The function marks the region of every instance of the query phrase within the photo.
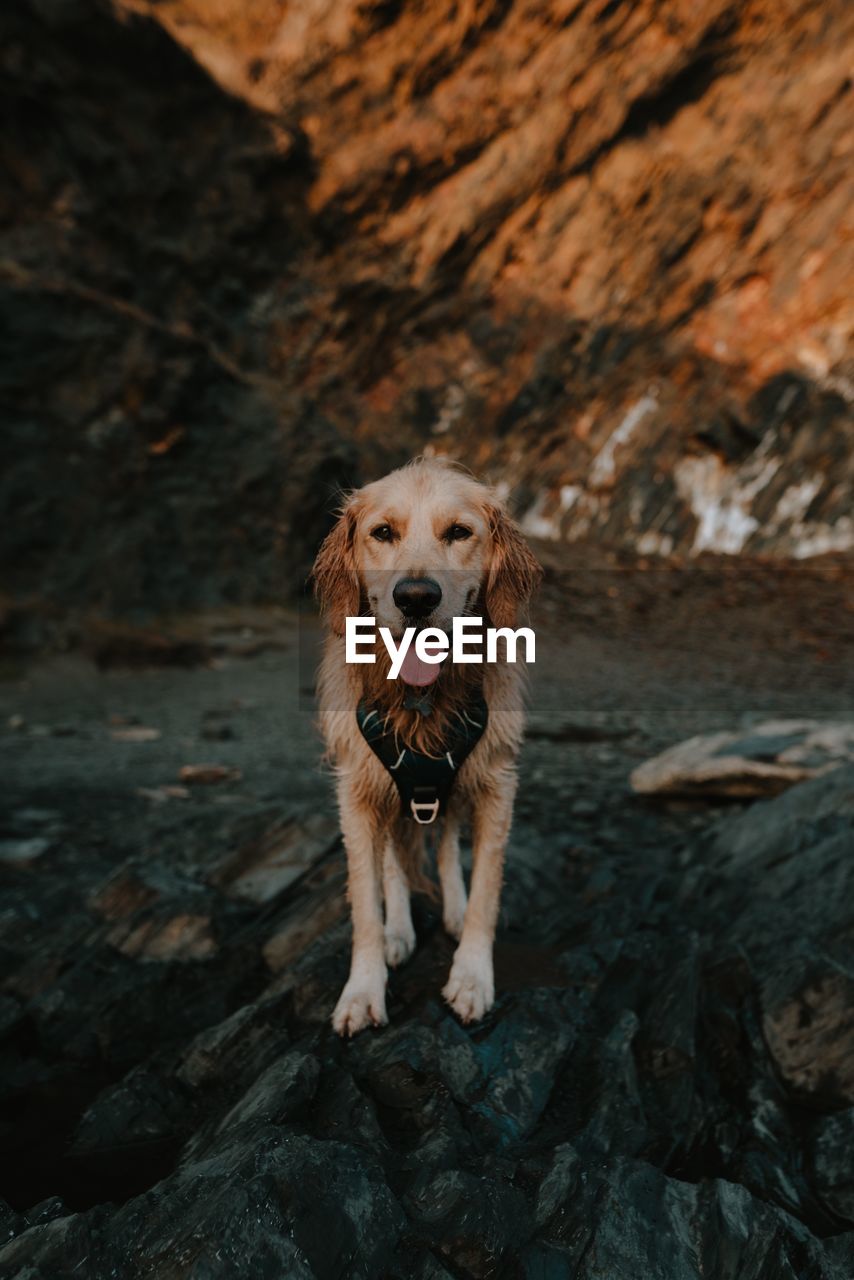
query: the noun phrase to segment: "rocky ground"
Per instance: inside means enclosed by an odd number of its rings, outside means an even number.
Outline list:
[[[851,7],[842,0],[540,3],[222,0],[6,0],[0,17],[0,481],[0,881],[1,1277],[330,1277],[849,1280],[854,1271],[854,955],[851,870],[854,781],[849,767],[752,806],[633,797],[626,782],[635,766],[685,737],[782,718],[854,719],[851,563],[854,444],[851,339]],[[291,608],[340,492],[424,449],[452,453],[501,488],[546,562],[531,716],[496,953],[499,1002],[480,1027],[461,1028],[438,996],[453,951],[430,900],[417,904],[418,954],[390,980],[390,1027],[341,1044],[328,1025],[349,952],[342,851],[312,722],[317,622]]]
[[[290,611],[203,616],[151,633],[110,634],[90,653],[7,661],[0,686],[3,779],[0,1040],[3,1086],[2,1277],[380,1277],[558,1277],[849,1280],[854,1270],[854,892],[854,778],[850,766],[753,805],[633,798],[626,779],[637,763],[683,737],[775,717],[854,718],[852,578],[842,565],[798,571],[720,564],[655,572],[605,563],[550,570],[536,614],[540,643],[496,955],[498,1002],[481,1026],[462,1028],[438,996],[453,951],[430,901],[417,902],[417,956],[390,979],[389,1027],[341,1043],[328,1024],[349,960],[343,858],[312,720],[317,621]]]

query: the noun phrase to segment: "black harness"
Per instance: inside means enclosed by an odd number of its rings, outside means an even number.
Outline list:
[[[404,814],[422,825],[432,824],[440,814],[444,814],[457,773],[484,733],[488,719],[487,704],[481,696],[470,702],[460,713],[443,746],[443,753],[435,756],[403,746],[376,709],[359,702],[356,714],[359,728],[366,741],[392,778],[399,792]]]

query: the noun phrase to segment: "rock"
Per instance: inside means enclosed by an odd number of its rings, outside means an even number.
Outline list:
[[[754,726],[748,734],[727,732],[699,736],[678,744],[636,768],[631,775],[632,788],[641,795],[704,795],[713,797],[748,798],[775,795],[792,785],[845,763],[854,762],[854,724],[807,721],[769,721]]]
[[[59,1196],[51,1196],[28,1210],[25,1216],[28,1226],[35,1226],[53,1221],[58,1218],[66,1216],[68,1211],[66,1205]]]
[[[74,1148],[78,1152],[102,1148],[128,1146],[172,1134],[185,1102],[180,1092],[164,1086],[163,1079],[150,1072],[135,1070],[117,1085],[104,1090],[82,1116],[74,1138]]]
[[[619,1150],[640,1151],[646,1138],[646,1126],[633,1044],[639,1027],[639,1019],[632,1010],[626,1009],[621,1013],[596,1050],[595,1070],[595,1109],[578,1140],[586,1155],[596,1157]]]
[[[496,951],[498,1000],[482,1024],[463,1028],[438,998],[453,950],[430,903],[415,900],[418,952],[389,982],[390,1026],[343,1044],[332,1034],[328,1018],[347,968],[343,858],[325,810],[312,821],[257,806],[226,822],[208,806],[149,809],[134,802],[132,830],[114,835],[105,858],[96,843],[55,902],[49,885],[22,890],[21,909],[37,899],[51,926],[0,916],[0,946],[9,957],[2,1049],[9,1089],[3,1137],[14,1166],[0,1274],[53,1274],[213,1276],[251,1266],[261,1276],[433,1278],[449,1276],[622,1277],[848,1280],[854,1237],[847,1220],[849,1012],[850,862],[840,841],[851,836],[851,765],[823,775],[725,820],[707,833],[667,811],[647,809],[639,845],[636,806],[609,801],[611,779],[586,778],[615,832],[606,845],[595,826],[585,848],[517,822]],[[111,944],[133,939],[152,945],[182,918],[206,919],[217,950],[198,964],[176,949],[148,964]],[[277,889],[257,899],[233,888],[252,875]],[[79,905],[68,884],[92,884]]]
[[[339,1273],[346,1265],[369,1277],[384,1272],[403,1226],[402,1212],[383,1182],[375,1164],[368,1156],[342,1143],[322,1143],[270,1127],[257,1131],[253,1147],[235,1143],[223,1149],[218,1165],[208,1158],[180,1169],[168,1181],[169,1195],[159,1191],[136,1198],[116,1211],[108,1241],[96,1233],[103,1212],[64,1218],[14,1240],[0,1252],[0,1265],[12,1275],[28,1266],[47,1276],[87,1265],[91,1275],[114,1273],[119,1278],[146,1270],[155,1275],[167,1268],[176,1276],[214,1275],[224,1269],[237,1273],[252,1259],[253,1274],[265,1277],[293,1276],[298,1280]]]
[[[193,786],[200,785],[204,786],[239,781],[243,775],[240,769],[218,764],[186,764],[180,768],[178,777],[182,783]]]
[[[316,939],[335,933],[335,928],[345,919],[348,910],[346,896],[346,874],[342,868],[338,868],[330,883],[323,886],[310,903],[291,910],[285,921],[263,945],[263,957],[273,973],[281,973],[294,965]]]
[[[258,904],[266,903],[287,889],[306,873],[336,845],[339,839],[339,826],[336,819],[318,812],[301,819],[290,819],[277,822],[252,841],[247,843],[226,860],[212,878],[233,897]]]
[[[581,1172],[581,1161],[575,1148],[569,1143],[564,1143],[555,1148],[550,1167],[539,1186],[535,1214],[536,1225],[541,1229],[555,1219],[556,1215],[561,1214],[566,1218],[571,1212],[571,1198]]]
[[[53,845],[54,841],[46,837],[36,836],[24,839],[8,839],[0,840],[0,862],[12,865],[30,865],[43,856]]]
[[[760,803],[723,823],[713,842],[710,861],[716,875],[726,877],[717,889],[711,884],[706,891],[730,913],[729,930],[756,956],[766,956],[769,970],[791,964],[791,948],[804,949],[804,964],[808,969],[813,947],[803,939],[812,939],[821,949],[824,939],[839,937],[850,925],[850,904],[854,890],[854,868],[848,855],[854,838],[854,767],[846,765],[797,786],[773,800]]]
[[[91,0],[50,6],[23,1],[1,15],[5,107],[16,121],[13,172],[2,193],[4,208],[21,186],[1,245],[3,309],[15,311],[13,377],[0,380],[15,405],[0,467],[2,510],[18,512],[11,546],[4,541],[3,582],[30,606],[34,633],[62,643],[69,633],[88,633],[92,653],[103,666],[199,663],[211,655],[203,642],[154,630],[155,619],[167,612],[272,598],[302,585],[337,489],[355,476],[354,453],[333,425],[270,371],[268,356],[277,274],[305,243],[301,210],[310,162],[300,129],[275,128],[217,85],[159,25],[140,14],[118,13]],[[66,540],[34,533],[60,524],[77,531]],[[72,121],[67,146],[56,146],[54,128]],[[126,90],[126,110],[117,116],[112,104]],[[284,309],[296,318],[301,306],[293,294]],[[48,353],[51,333],[63,350],[55,360]],[[130,634],[112,628],[116,619],[135,624]],[[107,615],[103,627],[91,625],[92,614]],[[167,136],[161,127],[164,109],[172,122]]]
[[[739,876],[748,874],[762,880],[768,892],[780,897],[790,896],[796,889],[798,882],[790,877],[798,874],[793,864],[803,861],[807,851],[819,849],[838,834],[847,835],[854,829],[854,766],[840,768],[796,788],[772,802],[755,806],[722,827],[714,845],[721,871]],[[787,870],[771,877],[772,860]]]
[[[273,1063],[263,1072],[246,1093],[225,1116],[220,1123],[221,1130],[243,1123],[259,1121],[281,1125],[313,1099],[321,1067],[316,1059],[308,1055],[292,1053]]]
[[[427,1234],[434,1248],[471,1276],[482,1277],[491,1275],[501,1267],[506,1255],[520,1248],[531,1231],[530,1217],[524,1197],[511,1185],[503,1181],[478,1177],[461,1170],[450,1170],[437,1174],[425,1173],[409,1193],[407,1207],[415,1220]]]
[[[17,1024],[22,1016],[22,1006],[19,1001],[5,994],[0,994],[0,1035],[5,1035]]]
[[[787,1088],[796,1100],[825,1108],[854,1103],[854,974],[829,961],[816,960],[811,970],[801,963],[795,966],[788,965],[776,982],[768,980],[762,995],[762,1027],[774,1064]]]
[[[575,1041],[577,1004],[571,993],[532,989],[510,1000],[506,1015],[485,1037],[479,1038],[474,1047],[475,1059],[483,1082],[473,1111],[487,1119],[491,1131],[498,1134],[503,1143],[516,1142],[528,1135],[536,1126],[553,1090],[556,1078]]]
[[[812,1147],[812,1160],[818,1192],[831,1211],[850,1222],[854,1222],[854,1165],[851,1160],[854,1149],[854,1107],[821,1118],[817,1125]]]
[[[338,490],[427,447],[444,449],[505,484],[530,533],[554,541],[598,540],[648,556],[749,551],[802,558],[853,547],[852,499],[847,210],[850,20],[844,0],[827,0],[823,11],[702,0],[671,15],[642,0],[630,21],[621,7],[579,5],[552,19],[519,3],[461,14],[446,0],[430,14],[372,3],[318,8],[307,23],[259,0],[248,22],[243,4],[140,3],[120,16],[90,0],[59,6],[21,2],[3,12],[4,102],[13,117],[2,248],[4,310],[17,317],[2,393],[11,420],[0,465],[2,510],[16,513],[4,543],[3,576],[37,636],[59,642],[93,610],[126,618],[223,603],[272,600],[300,588]],[[120,638],[96,646],[102,662],[200,660],[166,640],[138,655]]]
[[[599,807],[595,801],[583,799],[580,799],[573,802],[570,807],[570,811],[573,816],[579,818],[593,818],[599,811]]]
[[[107,920],[118,920],[127,918],[141,908],[151,905],[161,897],[163,890],[161,882],[151,875],[140,874],[129,867],[111,876],[91,895],[90,906]]]
[[[618,1280],[637,1276],[638,1259],[642,1259],[643,1275],[653,1280],[721,1275],[740,1280],[771,1280],[784,1276],[794,1280],[799,1273],[790,1260],[793,1253],[810,1275],[826,1276],[821,1243],[813,1242],[801,1224],[783,1212],[763,1204],[742,1187],[718,1179],[697,1185],[665,1179],[658,1171],[641,1162],[619,1161],[594,1181],[595,1201],[589,1190],[585,1197],[590,1216],[583,1216],[583,1206],[577,1206],[574,1217],[583,1226],[573,1252],[578,1261],[575,1275],[591,1280],[599,1275]]]
[[[211,931],[211,918],[205,915],[180,914],[166,919],[151,919],[145,920],[129,929],[123,923],[110,930],[107,936],[108,942],[130,958],[151,961],[173,961],[188,962],[210,959],[216,952],[216,943]]]
[[[289,1035],[285,1019],[286,1007],[282,1000],[273,998],[241,1006],[226,1018],[196,1035],[180,1055],[175,1074],[182,1084],[193,1089],[212,1090],[222,1093],[247,1087],[251,1080],[271,1063],[275,1062],[289,1044]]]
[[[128,957],[150,961],[172,961],[185,962],[210,959],[217,950],[210,914],[198,911],[198,905],[205,900],[205,891],[195,883],[168,871],[147,867],[139,871],[127,867],[108,879],[90,899],[92,908],[113,926],[106,932],[106,941]],[[176,909],[182,901],[191,909],[185,910]]]
[[[138,725],[131,725],[112,729],[109,734],[113,741],[136,743],[149,742],[159,740],[162,731],[153,727]]]

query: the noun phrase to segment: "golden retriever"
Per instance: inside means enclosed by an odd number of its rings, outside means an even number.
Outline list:
[[[313,571],[315,589],[329,628],[319,675],[320,728],[336,773],[338,803],[348,865],[348,890],[352,919],[352,968],[331,1020],[337,1033],[351,1036],[370,1024],[385,1025],[387,966],[398,966],[413,954],[415,937],[410,910],[410,888],[427,888],[422,866],[424,828],[405,813],[391,773],[368,744],[357,722],[357,708],[369,706],[401,747],[429,755],[444,752],[455,721],[477,697],[488,711],[485,730],[458,770],[449,797],[436,853],[445,928],[458,942],[443,996],[464,1023],[481,1018],[495,1000],[492,953],[507,842],[516,790],[516,758],[522,740],[524,664],[511,662],[427,665],[410,656],[396,680],[388,679],[389,657],[378,644],[374,664],[345,662],[345,619],[366,614],[397,637],[411,624],[450,630],[454,617],[475,616],[496,627],[515,627],[538,580],[541,569],[495,493],[444,459],[418,459],[350,495],[318,554]],[[473,867],[468,898],[459,859],[459,827],[466,813],[471,816]]]

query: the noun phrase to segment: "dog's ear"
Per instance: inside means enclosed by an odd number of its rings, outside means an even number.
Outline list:
[[[337,521],[322,543],[313,566],[312,578],[315,595],[334,633],[344,635],[346,617],[358,615],[360,602],[360,584],[354,549],[357,510],[354,500],[350,499],[343,509]]]
[[[485,582],[485,603],[490,620],[496,627],[514,627],[542,577],[542,569],[526,543],[518,527],[499,503],[486,508],[492,547]]]

